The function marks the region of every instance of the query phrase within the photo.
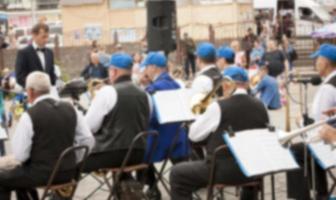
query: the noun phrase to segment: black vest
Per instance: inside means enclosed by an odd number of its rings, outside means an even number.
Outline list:
[[[65,149],[73,146],[77,119],[76,113],[71,104],[51,99],[46,99],[39,102],[27,111],[32,121],[33,129],[34,132],[32,148],[29,160],[24,164],[35,170],[39,170],[48,171],[52,170],[58,158]],[[66,158],[63,166],[61,166],[61,170],[64,171],[74,169],[76,162],[75,155],[71,155]]]
[[[217,130],[211,134],[208,138],[207,145],[207,149],[208,155],[211,155],[218,146],[225,144],[223,138],[223,134],[231,129],[233,132],[237,132],[250,129],[266,128],[269,121],[268,114],[266,109],[264,105],[260,101],[255,98],[251,96],[242,94],[243,95],[235,95],[225,100],[221,100],[218,102],[221,110],[221,115],[220,124]]]
[[[147,130],[149,124],[150,112],[148,97],[146,93],[138,87],[131,82],[130,77],[122,77],[114,86],[116,90],[117,94],[117,102],[113,109],[106,115],[104,119],[101,127],[99,131],[95,134],[96,144],[93,151],[95,153],[102,152],[106,152],[116,150],[127,150],[129,147],[134,137],[139,133],[143,131]],[[145,149],[145,145],[144,142],[138,142],[135,147],[137,149]]]
[[[213,67],[203,72],[202,75],[209,77],[211,79],[213,83],[213,88],[217,86],[217,85],[221,83],[222,79],[223,78],[221,73],[219,69],[217,67]],[[223,96],[222,87],[220,87],[216,92],[217,95],[219,96]]]
[[[335,87],[336,89],[336,75],[332,77],[327,83],[328,84],[329,84]]]

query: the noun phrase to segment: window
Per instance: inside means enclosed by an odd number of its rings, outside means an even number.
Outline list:
[[[42,10],[43,9],[56,9],[58,8],[59,0],[37,0],[37,8]]]
[[[135,8],[136,6],[136,2],[133,0],[110,0],[110,7],[113,9],[122,9]]]

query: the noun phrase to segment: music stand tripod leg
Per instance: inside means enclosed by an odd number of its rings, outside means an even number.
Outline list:
[[[333,182],[331,187],[328,193],[328,197],[331,198],[336,187],[336,178],[332,172],[331,169],[328,169],[327,171],[329,175]]]
[[[273,174],[271,174],[271,188],[272,200],[276,200],[275,189],[275,175]]]

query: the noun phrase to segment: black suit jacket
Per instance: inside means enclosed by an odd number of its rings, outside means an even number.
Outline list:
[[[43,68],[40,60],[38,56],[36,51],[32,45],[30,45],[25,48],[21,50],[19,50],[17,56],[15,69],[17,82],[23,87],[25,87],[25,82],[28,75],[32,72],[37,71],[41,71],[47,73],[50,77],[52,85],[55,85],[56,80],[56,76],[54,70],[54,63],[53,52],[49,49],[47,47],[44,53],[45,57],[45,71]]]

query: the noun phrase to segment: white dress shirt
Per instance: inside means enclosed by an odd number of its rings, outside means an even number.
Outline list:
[[[32,121],[28,113],[24,112],[18,123],[13,137],[11,141],[11,145],[14,157],[18,161],[22,163],[26,161],[30,158],[30,155],[33,143],[34,131]],[[85,122],[84,118],[82,114],[76,110],[77,118],[76,130],[75,134],[74,145],[85,145],[92,149],[94,145],[94,139],[88,127]],[[38,98],[34,101],[34,105],[39,102],[46,99],[57,99],[50,95],[43,95]]]
[[[42,51],[38,51],[39,47],[38,46],[34,41],[32,44],[32,45],[36,52],[38,56],[42,66],[43,70],[46,70],[46,65],[45,56],[43,52]]]
[[[93,133],[96,133],[100,128],[106,115],[114,108],[117,102],[117,93],[114,87],[110,86],[105,86],[103,87],[97,91],[95,96],[86,114],[85,119],[86,122]]]
[[[333,85],[329,84],[327,84],[328,81],[335,76],[336,76],[336,69],[335,71],[328,75],[323,82],[323,85],[321,85],[317,92],[313,102],[312,109],[312,116],[316,122],[317,121],[322,120],[326,118],[328,116],[323,115],[323,112],[328,110],[329,109],[336,107],[336,89]]]
[[[106,115],[110,113],[115,106],[117,102],[117,93],[114,87],[112,86],[104,86],[98,91],[97,91],[96,95],[91,104],[85,117],[86,122],[88,125],[90,129],[94,134],[98,132],[102,125],[104,119]],[[149,95],[147,94],[150,106],[150,111],[154,110],[153,109],[151,99]]]
[[[203,73],[208,70],[217,66],[214,65],[211,65],[204,67],[198,74],[194,81],[193,82],[191,87],[193,94],[207,94],[211,92],[213,88],[213,82],[211,78],[207,76],[202,74]]]
[[[189,139],[193,142],[200,142],[204,140],[213,132],[217,130],[220,124],[221,116],[222,115],[220,107],[218,102],[216,101],[211,104],[202,115],[198,116],[194,123],[191,125],[189,133]],[[233,95],[244,94],[248,95],[247,94],[247,90],[238,88],[234,93]]]

